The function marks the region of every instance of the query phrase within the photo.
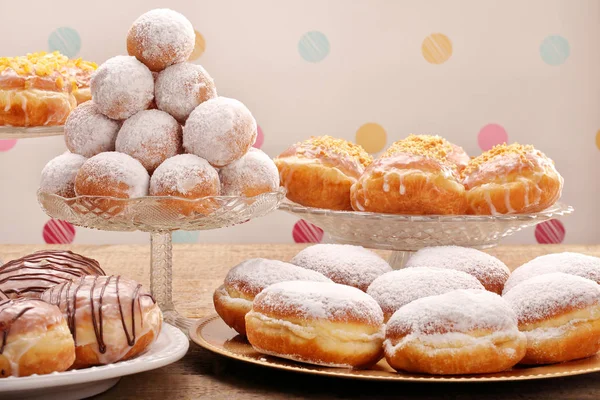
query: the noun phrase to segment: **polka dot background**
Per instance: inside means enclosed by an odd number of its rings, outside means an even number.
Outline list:
[[[600,130],[598,130],[596,134],[595,140],[597,148],[600,150]]]
[[[558,244],[563,242],[565,238],[566,232],[564,225],[558,220],[550,220],[541,223],[535,227],[535,237],[537,242],[541,244]]]
[[[298,50],[302,58],[308,62],[315,63],[322,61],[326,58],[330,50],[330,44],[327,37],[324,33],[317,31],[312,31],[304,34],[298,43]]]
[[[16,146],[17,142],[17,140],[15,139],[7,139],[5,140],[0,140],[0,152],[5,152],[10,150]]]
[[[264,142],[264,135],[262,129],[258,124],[257,127],[257,137],[253,147],[260,149],[262,146]]]
[[[199,232],[197,231],[175,231],[172,235],[172,242],[175,243],[197,243],[199,238]]]
[[[376,123],[366,123],[359,128],[356,133],[356,143],[362,146],[367,152],[372,153],[378,153],[384,149],[387,141],[387,134],[384,128],[380,125]]]
[[[508,135],[504,128],[498,124],[492,123],[484,126],[479,132],[477,138],[479,148],[483,151],[491,150],[490,149],[499,144],[508,143]]]
[[[448,37],[441,33],[435,33],[430,35],[423,40],[421,48],[422,54],[426,61],[432,64],[442,64],[449,60],[453,52],[452,43]]]
[[[50,51],[58,50],[63,54],[71,58],[73,58],[77,56],[81,48],[81,40],[79,34],[75,29],[68,27],[60,27],[53,31],[48,38],[48,46]]]
[[[540,46],[540,54],[543,61],[547,64],[553,66],[557,66],[563,64],[568,58],[570,54],[570,46],[568,40],[562,36],[556,35],[545,37]]]
[[[292,237],[296,243],[319,243],[323,240],[324,234],[323,230],[315,225],[311,223],[304,220],[300,220],[295,223],[292,232]]]
[[[45,242],[49,244],[68,244],[73,243],[76,233],[75,227],[68,222],[59,220],[51,219],[44,226],[42,231],[42,235]]]
[[[205,51],[206,47],[206,43],[204,37],[197,31],[195,31],[195,46],[193,51],[189,58],[190,62],[196,60],[202,56],[202,55]]]

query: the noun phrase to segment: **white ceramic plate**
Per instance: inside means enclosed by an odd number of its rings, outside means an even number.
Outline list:
[[[48,400],[57,399],[63,400],[80,399],[98,394],[108,390],[116,384],[122,376],[130,375],[163,367],[179,360],[185,355],[189,347],[189,339],[182,331],[168,324],[164,324],[157,341],[143,354],[134,359],[113,364],[45,375],[35,375],[27,377],[11,377],[0,379],[0,399],[12,398],[25,400],[40,399]]]

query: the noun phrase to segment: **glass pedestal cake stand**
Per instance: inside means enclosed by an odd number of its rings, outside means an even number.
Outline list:
[[[384,214],[380,213],[339,211],[314,208],[298,205],[286,199],[280,204],[279,209],[288,212],[317,226],[330,235],[336,243],[357,245],[374,249],[392,250],[390,262],[393,269],[402,268],[412,253],[422,248],[431,246],[452,245],[484,249],[496,246],[500,240],[528,227],[534,226],[550,219],[570,214],[574,211],[573,207],[559,203],[541,212],[525,214],[481,216],[469,215],[429,215],[425,216]]]
[[[39,138],[42,137],[64,135],[64,126],[60,125],[61,126],[52,126],[30,127],[22,127],[4,126],[0,126],[0,140],[9,139]]]
[[[172,232],[176,230],[203,230],[216,229],[240,224],[265,215],[276,209],[285,195],[285,191],[282,187],[279,191],[266,193],[253,197],[215,196],[194,200],[171,197],[148,197],[129,199],[121,199],[108,197],[82,196],[74,198],[65,198],[52,194],[38,192],[38,201],[44,211],[52,218],[66,221],[78,226],[109,231],[142,231],[151,233],[151,248],[150,291],[163,312],[165,321],[180,328],[187,333],[193,321],[180,315],[175,308],[172,297]]]

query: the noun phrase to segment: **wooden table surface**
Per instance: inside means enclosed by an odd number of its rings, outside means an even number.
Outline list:
[[[600,399],[600,373],[564,378],[517,382],[489,383],[440,383],[370,382],[306,375],[256,366],[218,356],[191,343],[189,353],[179,362],[160,369],[122,378],[114,388],[95,398],[100,399],[225,399],[229,400],[264,399],[386,399],[391,398],[414,399],[567,399]],[[212,292],[221,283],[229,268],[248,258],[261,257],[288,260],[301,249],[301,245],[206,245],[195,244],[191,245],[174,245],[174,298],[178,311],[189,317],[201,317],[213,314]],[[150,245],[115,245],[105,246],[77,245],[66,248],[98,260],[107,273],[118,273],[149,285]],[[542,254],[565,251],[573,251],[600,256],[600,246],[582,246],[546,245],[542,246],[502,246],[489,251],[514,269],[526,261]],[[17,245],[0,245],[0,260],[7,261],[49,246]]]

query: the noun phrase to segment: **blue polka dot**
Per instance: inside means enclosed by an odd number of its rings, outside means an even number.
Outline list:
[[[197,243],[198,241],[199,235],[199,231],[180,231],[182,230],[173,232],[172,237],[172,242],[175,243]]]
[[[570,46],[567,39],[558,35],[553,35],[545,38],[540,46],[540,54],[543,61],[549,65],[556,66],[564,63],[570,55]]]
[[[67,27],[60,27],[51,33],[48,39],[48,44],[50,51],[58,51],[70,58],[74,58],[79,52],[81,48],[81,40],[79,34],[75,29]]]
[[[326,58],[330,50],[330,44],[325,34],[318,31],[312,31],[304,34],[298,43],[298,50],[302,58],[307,61],[314,63],[319,62]]]

